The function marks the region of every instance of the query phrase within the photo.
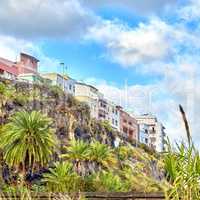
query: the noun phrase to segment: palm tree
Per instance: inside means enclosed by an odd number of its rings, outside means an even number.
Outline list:
[[[67,152],[66,154],[61,155],[61,157],[71,161],[75,163],[75,168],[77,173],[80,174],[81,172],[81,165],[82,161],[86,161],[88,159],[89,151],[89,145],[81,140],[72,140],[71,142],[70,140],[69,146],[65,147],[65,148]]]
[[[67,162],[60,163],[56,162],[54,168],[53,168],[50,169],[50,173],[48,173],[44,174],[43,182],[46,183],[47,187],[48,190],[52,192],[74,192],[80,189],[80,178],[73,170],[73,166],[72,164]]]
[[[10,122],[3,127],[0,133],[1,140],[0,141],[0,147],[3,151],[3,156],[7,164],[11,167],[16,167],[23,176],[23,179],[28,169],[34,169],[35,164],[42,166],[48,163],[51,158],[52,153],[55,146],[55,139],[53,135],[53,131],[51,128],[52,120],[49,118],[36,111],[29,112],[25,111],[15,113],[10,119]]]
[[[112,149],[108,147],[108,146],[97,141],[93,141],[90,146],[89,152],[89,156],[90,160],[94,161],[98,164],[106,168],[116,167],[117,161]]]

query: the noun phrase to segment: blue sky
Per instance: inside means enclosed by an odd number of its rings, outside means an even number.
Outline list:
[[[184,129],[178,109],[178,104],[182,104],[187,112],[195,142],[200,143],[200,138],[198,134],[200,118],[198,114],[200,110],[198,103],[200,99],[199,91],[200,87],[200,60],[199,56],[200,50],[199,34],[200,30],[200,0],[142,0],[138,1],[126,0],[122,1],[116,0],[33,0],[0,0],[0,56],[15,60],[20,51],[28,52],[40,59],[40,71],[59,71],[59,63],[64,62],[68,67],[68,72],[71,77],[94,85],[110,99],[135,114],[139,114],[149,112],[157,116],[160,121],[166,126],[169,137],[176,140],[184,138]]]

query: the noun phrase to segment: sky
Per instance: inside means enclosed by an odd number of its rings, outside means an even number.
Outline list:
[[[67,72],[72,78],[95,85],[105,96],[134,114],[152,113],[164,124],[168,136],[174,141],[179,141],[185,138],[184,126],[177,105],[182,104],[187,114],[195,144],[200,145],[200,136],[198,132],[200,128],[200,55],[200,11],[200,0],[101,0],[0,0],[0,56],[15,61],[20,52],[28,53],[40,59],[40,72],[61,72],[59,62],[64,62],[67,67]]]

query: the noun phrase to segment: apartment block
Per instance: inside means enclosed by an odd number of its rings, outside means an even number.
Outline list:
[[[107,99],[101,98],[99,100],[98,117],[99,120],[107,120],[113,128],[119,131],[120,131],[120,114],[118,106],[117,106],[112,102],[108,101]]]
[[[75,85],[75,96],[79,101],[87,103],[90,108],[91,113],[91,117],[97,119],[98,119],[98,111],[99,99],[103,97],[103,96],[98,90],[98,89],[91,85],[79,82],[76,82]]]
[[[75,85],[76,81],[73,79],[66,75],[62,75],[58,73],[46,73],[41,75],[42,77],[48,80],[50,80],[52,85],[56,85],[62,88],[65,92],[70,94],[74,96],[75,94]]]
[[[146,132],[148,135],[148,146],[149,146],[159,152],[162,152],[165,148],[165,135],[166,137],[165,131],[165,127],[159,122],[155,116],[148,114],[143,114],[145,115],[137,116],[136,118],[140,128],[144,127],[145,126],[149,128],[146,131]],[[140,140],[140,142],[143,142],[143,138],[141,135]],[[142,133],[142,130],[139,131]]]
[[[139,130],[137,122],[137,120],[127,112],[125,112],[122,108],[118,108],[120,109],[120,132],[126,137],[130,139],[138,140],[139,134]]]
[[[38,74],[38,64],[39,60],[38,60],[32,56],[29,55],[24,53],[20,53],[20,57],[19,60],[15,61],[16,62],[12,61],[8,60],[9,59],[0,58],[0,76],[4,78],[11,79],[16,79],[18,75],[23,74],[29,73],[34,74]]]

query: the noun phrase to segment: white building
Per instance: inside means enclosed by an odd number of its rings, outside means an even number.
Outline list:
[[[163,123],[158,122],[157,118],[155,116],[148,114],[144,114],[146,115],[137,116],[136,118],[140,128],[141,128],[140,133],[143,135],[141,136],[140,137],[140,142],[144,143],[148,142],[148,146],[155,149],[156,151],[161,152],[164,150],[165,146],[165,137],[166,135],[164,129],[165,131],[165,127],[161,124]],[[145,131],[145,127],[147,128],[148,126],[148,129],[146,129],[146,133],[144,133]]]
[[[61,87],[65,92],[70,94],[74,96],[75,94],[75,85],[76,81],[68,76],[67,75],[63,75],[56,73],[46,73],[41,75],[43,76],[41,77],[51,80],[52,84],[52,85],[56,85]]]
[[[148,145],[148,139],[149,141],[148,135],[149,137],[148,129],[148,125],[144,124],[139,124],[139,141],[144,144]]]
[[[107,100],[103,98],[99,98],[99,103],[98,107],[99,105],[98,112],[98,119],[101,120],[107,120],[110,124],[112,127],[113,128],[119,131],[120,131],[120,114],[119,109],[114,103]]]

